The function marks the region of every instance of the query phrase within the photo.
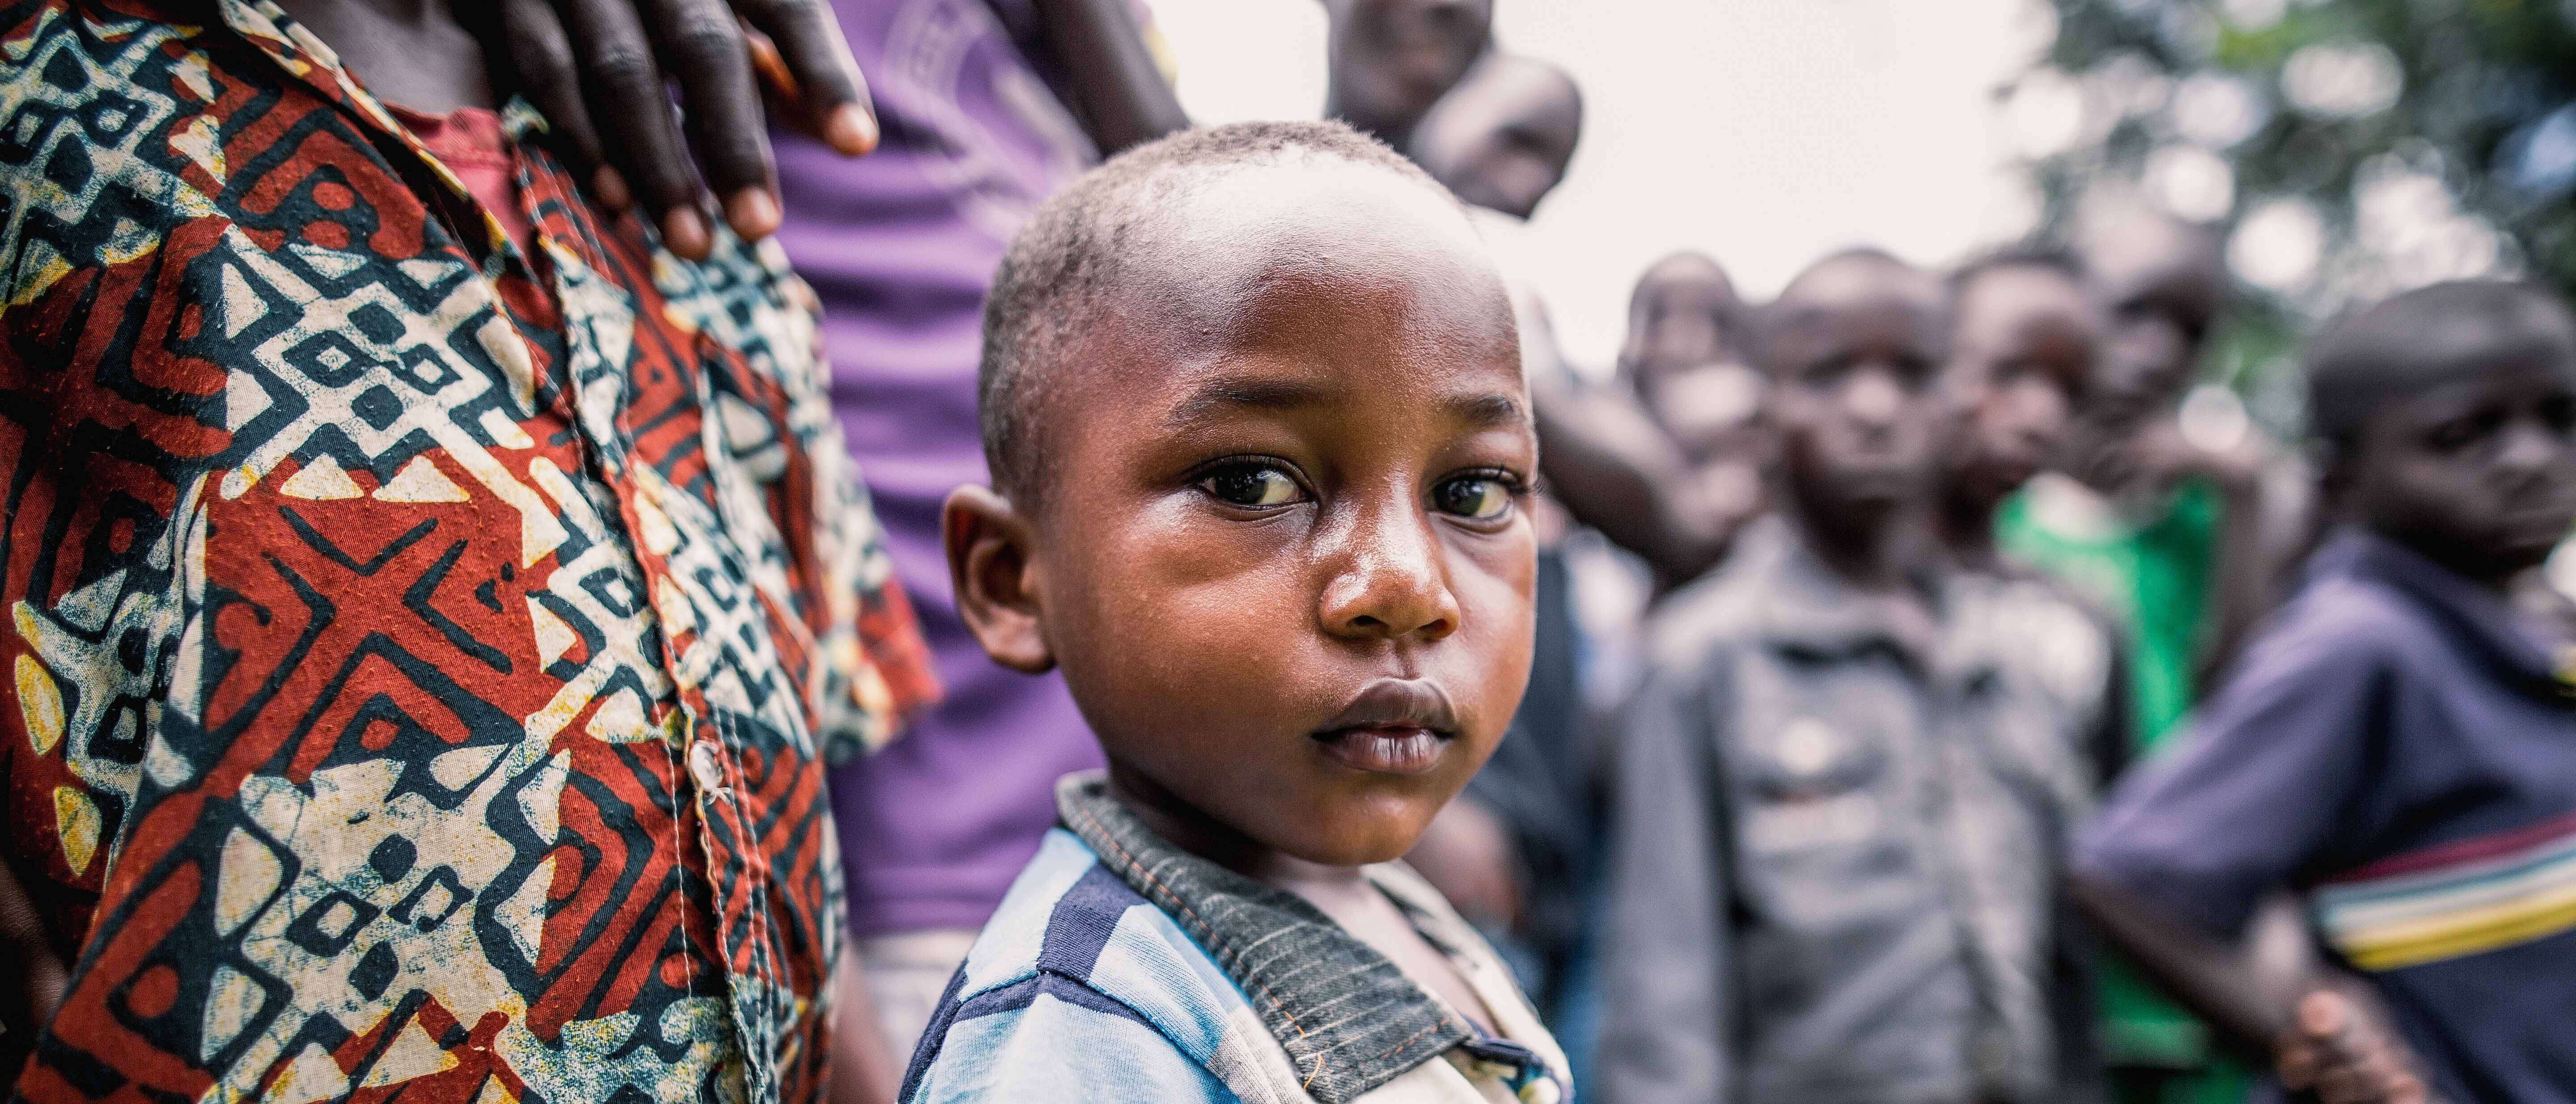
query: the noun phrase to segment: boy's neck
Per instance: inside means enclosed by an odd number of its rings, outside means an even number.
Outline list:
[[[2508,565],[2481,560],[2457,547],[2438,547],[2364,522],[2363,527],[2382,538],[2407,550],[2463,580],[2501,598],[2510,598],[2516,580],[2538,564]]]
[[[1366,884],[1363,872],[1357,867],[1323,865],[1299,859],[1274,849],[1207,815],[1139,772],[1113,759],[1107,770],[1108,789],[1163,840],[1184,851],[1255,880],[1311,898],[1318,893],[1330,894]]]
[[[1956,563],[1971,570],[1991,570],[2001,562],[1995,539],[1995,520],[2001,503],[1957,488],[1941,496],[1935,520],[1941,542]]]
[[[1797,528],[1814,554],[1838,575],[1860,590],[1893,592],[1909,589],[1908,562],[1902,513],[1892,511],[1879,516],[1855,516],[1847,512],[1803,501],[1792,493],[1785,514]]]
[[[280,0],[281,6],[302,25],[333,48],[344,66],[380,100],[428,114],[444,114],[463,107],[495,108],[499,103],[483,40],[459,13],[470,8],[453,0]]]

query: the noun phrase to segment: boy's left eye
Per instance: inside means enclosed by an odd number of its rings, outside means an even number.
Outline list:
[[[1261,509],[1291,504],[1302,498],[1301,489],[1291,476],[1275,467],[1251,463],[1239,463],[1224,466],[1208,473],[1197,481],[1201,488],[1219,500],[1240,508]]]
[[[1513,504],[1513,488],[1497,475],[1469,475],[1449,479],[1435,487],[1432,496],[1434,509],[1469,520],[1490,521],[1506,516]]]

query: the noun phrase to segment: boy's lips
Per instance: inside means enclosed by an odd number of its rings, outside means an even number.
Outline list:
[[[1330,757],[1354,769],[1378,773],[1409,775],[1423,773],[1435,767],[1458,729],[1453,708],[1444,692],[1428,681],[1382,678],[1365,685],[1339,713],[1310,735]]]

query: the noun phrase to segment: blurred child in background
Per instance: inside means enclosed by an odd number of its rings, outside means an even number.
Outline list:
[[[1629,335],[1621,351],[1618,370],[1647,412],[1679,448],[1708,507],[1749,516],[1759,508],[1763,439],[1759,418],[1766,381],[1748,362],[1746,346],[1751,313],[1723,269],[1706,255],[1687,251],[1671,254],[1649,267],[1631,294]]]
[[[2020,671],[2060,704],[2062,718],[2053,735],[2070,742],[2084,758],[2084,777],[2072,780],[2079,804],[2126,764],[2129,736],[2122,634],[2099,609],[2054,580],[2012,560],[1997,548],[1995,518],[2004,503],[2063,450],[2073,417],[2090,387],[2107,321],[2103,307],[2071,254],[2009,250],[1965,265],[1950,277],[1957,313],[1954,350],[1944,383],[1962,417],[1960,438],[1948,451],[1933,523],[1946,550],[1964,572],[1994,589],[1999,630],[2014,642]]]
[[[2113,916],[2167,917],[2173,938],[2234,939],[2263,895],[2288,886],[2305,894],[2314,928],[2339,963],[2369,980],[2439,1099],[2478,1102],[2576,1100],[2576,874],[2576,702],[2567,680],[2567,641],[2508,605],[2510,581],[2540,562],[2576,518],[2576,322],[2556,296],[2534,286],[2466,281],[2410,291],[2347,317],[2318,338],[2308,357],[2312,422],[2324,460],[2323,501],[2339,528],[2310,564],[2301,590],[2246,652],[2241,669],[2199,715],[2192,740],[2127,782],[2086,843],[2081,866]],[[2360,1091],[2328,1085],[2328,1097],[2410,1099],[2423,1092],[2394,1056],[2380,1054]],[[2282,1047],[2285,1077],[2310,1082],[2317,1049],[2305,1040]],[[2331,999],[2301,993],[2298,1025],[2341,1018]]]
[[[2054,733],[2052,705],[2013,673],[1991,631],[1992,603],[1926,546],[1923,525],[1951,403],[1937,386],[1951,345],[1952,316],[1943,282],[1878,252],[1835,254],[1803,272],[1762,315],[1753,351],[1769,378],[1781,512],[1749,529],[1723,570],[1674,594],[1657,618],[1650,672],[1621,739],[1607,1015],[1597,1078],[1614,1104],[2059,1101],[2072,1091],[2061,1065],[2068,1026],[2050,1000],[2056,906],[2051,865],[2069,816],[2061,795],[2075,755]]]
[[[2258,434],[2237,417],[2232,434],[2185,435],[2182,401],[2195,382],[2226,288],[2217,236],[2144,207],[2105,202],[2081,225],[2084,263],[2110,312],[2107,337],[2062,455],[2001,508],[1995,522],[2000,550],[2070,586],[2122,628],[2130,731],[2123,745],[2095,756],[2107,773],[2156,749],[2270,600],[2271,560],[2264,471],[2270,460]],[[2115,1097],[2126,1104],[2235,1104],[2247,1089],[2246,1075],[2218,1054],[2206,1027],[2154,992],[2122,963],[2112,962],[2101,976],[2105,1048]]]

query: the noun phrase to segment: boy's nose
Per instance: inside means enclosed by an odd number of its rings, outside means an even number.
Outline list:
[[[2536,419],[2522,418],[2509,423],[2503,431],[2495,462],[2496,468],[2517,474],[2542,472],[2555,467],[2561,463],[2569,446],[2564,437]]]
[[[1380,510],[1409,516],[1374,518],[1355,527],[1341,568],[1324,586],[1320,614],[1326,632],[1349,639],[1441,640],[1457,629],[1461,615],[1439,559],[1438,539],[1418,510]]]
[[[1893,424],[1904,402],[1902,390],[1886,372],[1864,370],[1853,378],[1844,395],[1844,405],[1850,416],[1861,425],[1875,429]]]

